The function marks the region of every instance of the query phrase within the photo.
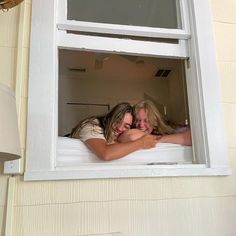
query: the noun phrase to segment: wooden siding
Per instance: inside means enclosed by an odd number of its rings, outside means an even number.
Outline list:
[[[227,134],[229,160],[234,174],[226,177],[199,177],[119,179],[67,181],[25,182],[21,176],[16,177],[13,228],[13,236],[83,236],[87,235],[94,236],[154,236],[158,235],[167,236],[232,236],[236,235],[236,174],[236,92],[236,48],[235,44],[236,38],[236,0],[230,0],[222,1],[218,0],[212,0],[213,22],[215,33],[215,43],[217,50],[217,59],[221,81],[223,110],[225,119],[225,126]],[[0,82],[16,89],[18,105],[22,151],[23,155],[25,148],[27,100],[28,62],[30,1],[23,1],[26,6],[26,17],[24,23],[24,35],[20,53],[23,59],[22,65],[17,68],[16,61],[16,56],[19,51],[19,40],[18,29],[23,29],[18,26],[20,14],[18,6],[7,13],[0,12],[0,67],[1,73]],[[2,164],[0,164],[0,234],[3,235],[4,230],[7,184],[8,176],[3,176]],[[16,82],[14,76],[17,70],[22,72],[20,79]]]

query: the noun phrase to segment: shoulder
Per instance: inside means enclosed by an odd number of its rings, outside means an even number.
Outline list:
[[[95,138],[104,139],[105,141],[104,131],[99,124],[99,121],[96,119],[90,122],[89,122],[82,127],[79,133],[79,138],[83,141],[85,141],[89,139]]]

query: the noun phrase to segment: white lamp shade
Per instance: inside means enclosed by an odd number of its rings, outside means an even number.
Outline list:
[[[9,88],[5,86],[0,84],[0,161],[7,161],[21,158],[20,153],[20,149],[19,134],[17,116],[15,100],[15,96],[12,90]]]

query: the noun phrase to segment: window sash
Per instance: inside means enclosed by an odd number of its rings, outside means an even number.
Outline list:
[[[188,45],[186,40],[179,40],[178,43],[155,42],[135,40],[130,40],[117,38],[113,38],[102,36],[93,36],[85,35],[69,34],[64,31],[59,31],[57,35],[58,35],[58,48],[75,49],[79,49],[93,51],[108,53],[113,53],[117,52],[118,53],[123,52],[126,54],[138,55],[149,56],[155,56],[177,58],[182,58],[180,59],[188,58],[189,54],[188,49]]]
[[[100,23],[87,22],[77,21],[73,21],[65,20],[67,21],[62,21],[56,25],[59,30],[73,31],[76,32],[84,32],[95,33],[106,34],[125,35],[132,36],[145,37],[156,38],[177,39],[189,39],[190,37],[190,33],[183,30],[177,29],[171,29],[155,28],[136,26],[130,26]]]

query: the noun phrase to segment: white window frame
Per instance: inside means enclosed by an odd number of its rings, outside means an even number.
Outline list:
[[[74,30],[87,29],[91,30],[90,26],[82,23],[70,25],[61,18],[57,18],[58,3],[63,0],[41,0],[32,2],[32,11],[30,57],[29,86],[28,120],[26,160],[25,180],[75,179],[88,178],[140,177],[153,176],[180,176],[213,175],[229,175],[230,171],[227,160],[227,155],[220,101],[220,90],[214,48],[210,7],[209,0],[188,0],[188,7],[185,0],[180,0],[191,15],[196,17],[190,20],[191,38],[187,28],[177,34],[175,29],[170,34],[158,29],[152,37],[175,38],[179,39],[179,44],[175,45],[167,43],[121,39],[102,36],[75,35],[66,33],[65,29]],[[58,57],[58,47],[71,49],[75,48],[94,51],[136,54],[139,47],[139,54],[147,56],[158,55],[165,57],[172,56],[179,58],[191,58],[186,62],[187,74],[188,97],[191,125],[194,145],[193,146],[195,159],[200,164],[148,166],[144,165],[137,166],[127,165],[83,165],[73,169],[56,167],[56,156],[58,132],[58,67],[57,63]],[[133,27],[132,33],[140,35],[140,27]],[[108,26],[101,25],[102,30]],[[58,15],[63,15],[61,11],[61,7]],[[107,47],[101,46],[105,43]],[[145,26],[145,31],[149,32]]]

